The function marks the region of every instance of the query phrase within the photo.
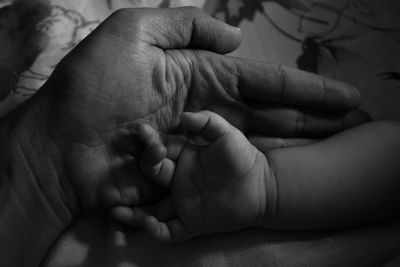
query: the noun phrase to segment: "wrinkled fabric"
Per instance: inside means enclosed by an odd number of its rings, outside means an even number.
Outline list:
[[[270,231],[258,229],[248,229],[230,233],[217,234],[200,237],[179,245],[165,245],[157,243],[141,230],[121,226],[115,222],[108,220],[106,214],[94,213],[77,220],[57,241],[47,256],[42,267],[86,267],[109,266],[116,267],[151,266],[213,267],[272,266],[276,267],[303,266],[319,267],[324,266],[347,266],[351,267],[380,266],[387,264],[392,267],[397,262],[395,258],[400,256],[400,220],[354,229],[348,229],[337,231]]]
[[[233,55],[284,64],[350,83],[362,91],[364,98],[362,108],[368,111],[376,119],[400,119],[400,72],[399,67],[400,13],[400,4],[395,0],[343,0],[337,1],[319,0],[146,0],[3,0],[0,3],[0,51],[0,116],[4,116],[36,92],[48,78],[59,61],[75,46],[115,10],[126,7],[173,7],[187,5],[202,7],[205,11],[218,18],[241,28],[244,36],[243,43]]]
[[[0,100],[4,100],[0,104],[0,116],[4,116],[36,92],[46,81],[62,58],[69,52],[115,10],[130,7],[168,7],[190,5],[202,6],[202,1],[161,1],[121,0],[117,1],[109,0],[18,0],[14,1],[0,1],[0,15],[3,21],[0,26],[0,36],[5,35],[0,41],[4,46],[15,46],[14,55],[0,62],[0,71],[7,68],[8,80],[7,82],[0,79]],[[11,63],[18,61],[18,64]]]

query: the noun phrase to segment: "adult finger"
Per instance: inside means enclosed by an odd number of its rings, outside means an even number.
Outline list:
[[[125,27],[134,25],[136,34],[140,35],[140,40],[151,45],[165,49],[179,49],[183,48],[202,49],[212,51],[218,53],[228,53],[234,50],[240,45],[241,39],[241,34],[240,29],[231,26],[210,16],[197,7],[181,7],[179,8],[157,9],[123,9],[118,11],[114,14],[112,19],[117,20],[119,24],[124,24]]]
[[[236,61],[239,87],[242,97],[246,99],[274,103],[285,104],[303,107],[310,109],[326,110],[331,111],[347,111],[355,108],[360,104],[361,96],[358,90],[351,86],[336,80],[331,79],[288,67],[282,65],[238,59]]]
[[[286,137],[324,137],[354,126],[360,124],[370,121],[369,115],[362,111],[358,110],[351,111],[345,114],[323,113],[312,110],[303,109],[294,107],[290,107],[286,105],[266,104],[259,104],[251,106],[251,118],[249,124],[251,130],[277,136]]]
[[[185,109],[189,111],[211,110],[221,115],[237,128],[245,132],[251,130],[275,136],[295,136],[299,138],[298,133],[308,137],[325,136],[335,133],[351,126],[360,124],[370,120],[368,115],[363,112],[349,112],[359,104],[360,96],[357,90],[350,86],[343,83],[301,71],[264,62],[258,62],[218,55],[205,51],[200,51],[194,54],[187,50],[186,54],[191,66],[188,70],[183,64],[182,69],[187,70],[192,77],[189,85],[191,90]]]

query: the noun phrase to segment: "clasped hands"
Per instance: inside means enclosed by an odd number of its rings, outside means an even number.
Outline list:
[[[237,229],[240,225],[250,225],[249,218],[259,218],[265,206],[253,210],[238,203],[232,205],[247,211],[236,219],[229,227],[219,218],[229,214],[213,214],[214,207],[203,206],[204,218],[197,217],[192,214],[199,204],[194,196],[199,193],[188,176],[199,175],[204,171],[203,184],[210,192],[221,191],[222,197],[215,203],[221,207],[231,200],[227,192],[238,195],[252,203],[261,203],[252,192],[260,187],[260,180],[243,180],[250,167],[258,161],[256,171],[263,175],[265,168],[262,151],[312,142],[368,120],[365,114],[356,110],[360,102],[360,94],[356,89],[343,83],[279,65],[230,57],[225,55],[238,47],[241,39],[241,31],[210,17],[198,9],[187,7],[172,9],[123,9],[114,13],[68,55],[57,67],[50,79],[31,100],[10,116],[17,142],[41,147],[52,169],[51,175],[41,176],[43,159],[31,157],[29,165],[34,175],[26,179],[35,179],[48,188],[46,198],[50,202],[52,197],[64,199],[53,203],[66,206],[72,217],[98,207],[115,207],[111,213],[124,222],[132,213],[131,207],[142,205],[141,214],[132,222],[145,227],[162,240],[184,240],[201,233],[197,221],[203,223],[206,228],[202,233],[218,230]],[[215,144],[201,151],[193,145],[182,147],[180,141],[174,142],[175,151],[156,138],[146,144],[149,136],[161,136],[176,129],[182,123],[184,128],[197,132],[204,128],[199,134]],[[172,212],[170,202],[160,201],[157,206],[165,207],[165,216],[173,221],[168,225],[146,215],[146,211],[153,208],[152,204],[166,197],[173,171],[175,175],[172,197],[183,197],[191,200],[178,209],[180,218],[193,221],[193,229],[186,229]],[[168,158],[178,152],[185,153],[179,157],[189,162],[180,162],[176,165]],[[238,183],[210,179],[215,176],[221,177],[222,172]],[[219,223],[215,228],[207,228],[206,217]],[[197,155],[204,164],[203,169],[190,160]],[[180,121],[183,111],[196,112],[207,109],[212,112],[186,113]],[[146,173],[156,171],[159,176],[153,175],[151,180]],[[147,157],[147,163],[140,164],[138,159]],[[32,132],[29,136],[20,134],[21,130]],[[212,118],[208,126],[205,118]]]

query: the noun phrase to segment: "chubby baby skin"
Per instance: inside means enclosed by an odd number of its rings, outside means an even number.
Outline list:
[[[400,167],[398,160],[400,156],[400,122],[373,122],[353,128],[310,145],[264,151],[262,138],[248,139],[238,130],[217,114],[207,111],[194,113],[184,113],[181,118],[181,127],[196,137],[192,140],[172,135],[163,135],[147,124],[139,125],[138,134],[145,147],[140,159],[141,170],[147,179],[168,189],[170,193],[168,197],[152,205],[138,207],[116,206],[111,211],[112,217],[126,224],[143,228],[158,240],[169,243],[178,243],[199,235],[215,232],[221,232],[250,227],[259,227],[271,229],[313,229],[347,227],[390,218],[400,214],[400,193]]]
[[[140,125],[138,131],[139,136],[145,146],[140,162],[142,172],[147,178],[160,185],[170,189],[170,196],[156,204],[151,206],[137,208],[121,207],[115,208],[112,212],[113,217],[128,224],[143,227],[158,240],[166,242],[180,242],[196,236],[214,232],[230,231],[246,227],[256,226],[262,222],[267,208],[267,196],[275,195],[266,193],[272,183],[268,180],[273,179],[266,157],[254,146],[247,139],[242,133],[217,114],[209,111],[203,111],[195,113],[184,113],[181,118],[181,126],[187,131],[202,139],[200,146],[197,141],[188,141],[178,136],[163,136],[150,126],[146,124]]]

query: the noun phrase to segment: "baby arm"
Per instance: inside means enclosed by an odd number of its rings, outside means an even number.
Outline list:
[[[277,199],[275,212],[266,214],[264,221],[262,225],[269,228],[290,229],[325,228],[349,226],[385,219],[399,214],[400,208],[400,122],[373,122],[356,127],[333,136],[316,144],[299,147],[275,150],[271,151],[266,154],[277,183]]]
[[[290,229],[325,228],[352,225],[389,217],[398,214],[400,198],[397,193],[400,186],[400,170],[398,163],[400,156],[400,128],[398,123],[377,122],[360,126],[337,135],[316,144],[294,148],[278,149],[266,153],[266,157],[250,144],[244,136],[220,117],[207,111],[194,114],[185,114],[181,121],[184,127],[206,138],[212,144],[204,147],[190,144],[183,140],[169,136],[163,140],[150,126],[142,126],[139,133],[147,148],[142,157],[141,166],[145,176],[159,184],[170,188],[172,196],[155,205],[132,209],[124,207],[115,208],[112,213],[113,217],[129,224],[145,227],[148,232],[160,240],[179,242],[197,235],[213,232],[227,231],[254,226],[269,228]]]

